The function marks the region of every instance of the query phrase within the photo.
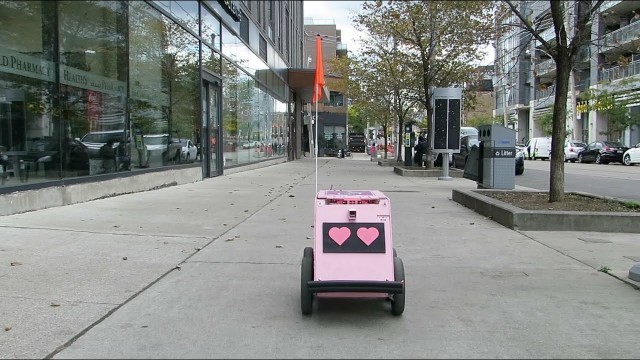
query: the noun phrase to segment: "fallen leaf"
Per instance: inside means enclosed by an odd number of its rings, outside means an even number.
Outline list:
[[[250,210],[244,210],[245,214],[246,213]]]
[[[20,262],[12,262],[11,261],[10,266],[19,266],[23,264]]]
[[[293,195],[289,195],[290,198],[296,197]]]
[[[53,307],[58,307],[61,305],[57,303],[51,303],[50,306]]]
[[[9,331],[13,328],[10,326],[5,326],[4,329],[5,331]]]
[[[282,248],[284,246],[280,245],[277,245],[274,247],[278,248]]]

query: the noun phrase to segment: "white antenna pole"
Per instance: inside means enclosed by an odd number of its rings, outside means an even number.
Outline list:
[[[314,143],[315,159],[315,193],[314,197],[317,196],[318,190],[318,153],[319,155],[318,148],[318,101],[316,101],[315,106],[315,118],[314,122],[315,128],[315,133],[314,137],[315,139]]]

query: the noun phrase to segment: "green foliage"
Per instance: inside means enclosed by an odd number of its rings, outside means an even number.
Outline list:
[[[586,94],[585,99],[589,102],[588,110],[596,110],[606,115],[608,120],[608,128],[599,134],[606,135],[609,140],[617,140],[625,130],[634,125],[640,125],[640,114],[631,112],[628,106],[640,102],[640,95],[631,96],[624,99],[617,98],[618,93],[605,90],[598,90],[590,89]]]
[[[640,209],[640,203],[635,202],[631,201],[628,201],[623,203],[624,206],[629,209]]]
[[[470,118],[466,120],[466,126],[475,127],[497,123],[502,123],[502,121],[499,117],[483,116],[479,116],[471,118]]]
[[[348,114],[349,132],[364,133],[367,124],[365,118],[357,106],[350,106],[348,109]]]
[[[598,271],[605,273],[609,273],[611,270],[612,269],[607,266],[601,266],[601,267]]]
[[[536,120],[536,124],[541,131],[544,136],[551,136],[553,132],[552,130],[553,120],[553,107],[551,107],[551,111],[545,113]]]

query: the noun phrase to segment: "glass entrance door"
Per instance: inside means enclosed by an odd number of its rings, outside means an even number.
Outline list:
[[[220,82],[215,80],[203,80],[202,105],[203,110],[202,114],[203,118],[203,134],[202,149],[203,171],[204,177],[210,177],[222,174],[222,147],[220,143],[220,97],[221,95]]]

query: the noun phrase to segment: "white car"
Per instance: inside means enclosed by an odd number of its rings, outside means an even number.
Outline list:
[[[623,163],[628,166],[632,165],[636,163],[640,163],[640,142],[633,147],[627,150],[623,155]]]
[[[189,162],[197,160],[196,159],[197,152],[197,148],[190,139],[181,139],[179,140],[180,142],[182,147],[182,151],[181,156],[183,161]]]
[[[578,159],[578,154],[588,146],[584,143],[576,140],[566,140],[564,148],[564,160],[565,162],[569,161],[573,163]]]

